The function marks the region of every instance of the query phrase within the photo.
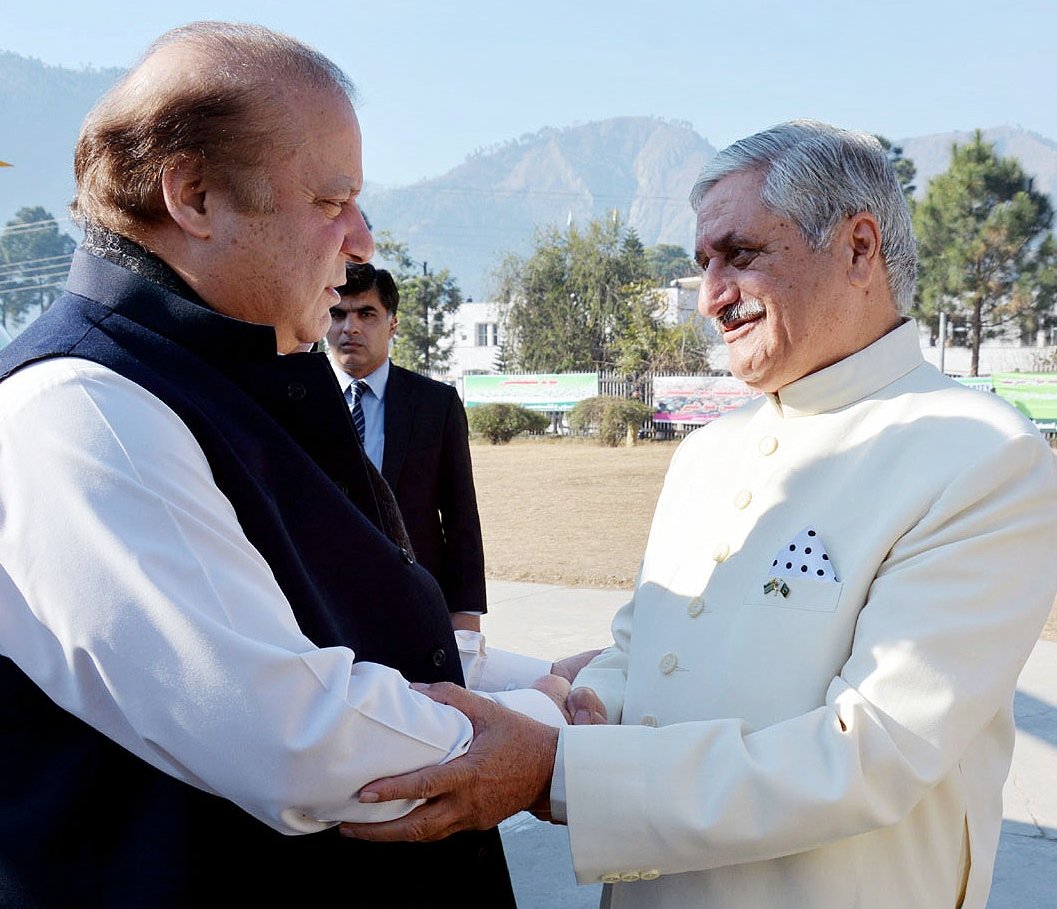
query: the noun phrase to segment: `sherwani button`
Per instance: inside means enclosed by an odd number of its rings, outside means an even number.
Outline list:
[[[667,675],[672,673],[676,668],[678,664],[678,659],[676,654],[672,652],[668,652],[662,656],[659,664],[661,672]]]
[[[720,563],[726,560],[730,553],[730,546],[724,542],[716,546],[712,556],[713,560]]]
[[[764,456],[768,456],[774,453],[778,447],[778,440],[772,436],[766,436],[759,441],[759,450]]]
[[[734,505],[739,509],[745,509],[750,503],[752,499],[751,491],[743,489],[736,494],[734,500]]]
[[[621,881],[621,875],[617,873],[607,873],[602,875],[601,880],[603,884],[613,884]]]
[[[697,617],[704,611],[704,605],[702,599],[698,596],[696,596],[689,601],[687,608],[688,615],[693,618]]]
[[[620,882],[635,882],[640,880],[641,876],[639,872],[631,871],[623,872],[619,875]]]
[[[301,400],[306,397],[307,391],[304,385],[299,383],[292,383],[287,386],[287,395],[290,400]]]
[[[647,881],[655,880],[661,876],[659,871],[655,869],[640,872],[640,880]]]
[[[641,724],[645,726],[652,727],[658,727],[658,721],[655,715],[649,714],[644,714],[641,720]]]
[[[447,656],[445,651],[443,648],[439,648],[432,653],[432,662],[437,667],[441,667],[446,662]]]

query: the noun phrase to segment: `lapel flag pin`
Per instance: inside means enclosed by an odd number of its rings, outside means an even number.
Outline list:
[[[776,577],[769,580],[763,587],[764,595],[774,593],[776,596],[780,594],[783,597],[788,597],[791,590],[787,583]]]

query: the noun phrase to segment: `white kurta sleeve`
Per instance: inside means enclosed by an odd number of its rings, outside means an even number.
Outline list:
[[[375,663],[355,663],[348,647],[318,648],[303,635],[269,568],[244,535],[232,507],[215,484],[201,448],[181,421],[149,392],[102,367],[67,357],[28,366],[0,385],[0,651],[11,659],[54,701],[154,766],[178,779],[229,799],[264,822],[285,833],[313,832],[339,820],[380,821],[409,812],[413,803],[359,804],[356,792],[375,779],[450,760],[467,750],[473,731],[466,716],[411,689],[398,672]]]

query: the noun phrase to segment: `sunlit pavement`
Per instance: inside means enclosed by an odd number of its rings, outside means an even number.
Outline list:
[[[989,909],[1057,909],[1057,643],[1039,640],[1020,679],[1015,704],[1017,732],[1012,768],[1004,790],[1004,820]],[[554,659],[605,645],[610,641],[609,624],[613,613],[628,599],[627,591],[579,589],[522,582],[488,581],[489,612],[482,621],[488,643],[494,646]],[[520,909],[596,909],[601,885],[577,886],[570,864],[567,830],[522,813],[507,820],[500,827]]]

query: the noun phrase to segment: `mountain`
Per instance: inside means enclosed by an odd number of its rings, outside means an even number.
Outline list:
[[[669,242],[690,249],[693,239],[693,217],[686,199],[697,173],[716,150],[688,124],[648,117],[623,117],[562,128],[547,128],[469,155],[463,164],[442,175],[404,187],[383,187],[367,182],[361,201],[376,233],[385,230],[408,245],[411,257],[435,271],[449,269],[465,294],[480,301],[489,298],[491,274],[507,253],[528,254],[535,230],[607,217],[615,209],[646,246]],[[41,205],[62,220],[73,192],[72,153],[83,116],[122,72],[116,69],[66,69],[0,50],[0,158],[16,166],[0,169],[0,226],[21,207]],[[1017,127],[1003,126],[982,131],[1002,154],[1016,157],[1057,206],[1057,142]],[[946,169],[952,143],[970,141],[971,132],[950,132],[897,140],[916,167],[919,196],[930,178]],[[77,230],[63,225],[75,237]]]
[[[73,194],[72,154],[84,115],[121,74],[119,69],[72,69],[47,65],[38,60],[0,50],[0,159],[15,166],[0,170],[0,224],[4,224],[22,207],[43,206],[59,220],[67,218],[67,206]]]
[[[606,218],[614,209],[638,234],[644,244],[671,243],[690,248],[693,235],[693,216],[687,200],[689,189],[700,170],[716,151],[687,124],[644,117],[625,117],[559,129],[549,128],[472,156],[447,174],[409,186],[390,190],[366,187],[361,201],[375,231],[386,230],[407,244],[412,256],[437,268],[449,268],[458,278],[463,291],[479,299],[489,291],[488,275],[507,252],[530,253],[534,229],[551,226],[563,229],[570,221],[583,225],[590,219]]]

